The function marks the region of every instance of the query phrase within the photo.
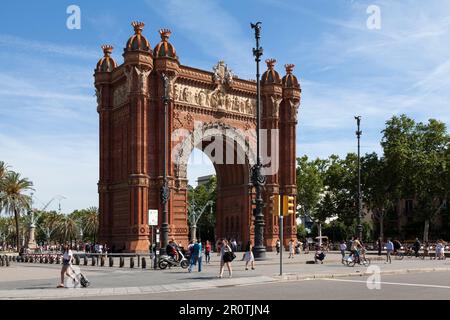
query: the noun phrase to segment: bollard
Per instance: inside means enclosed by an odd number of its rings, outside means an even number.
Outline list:
[[[59,254],[56,258],[56,264],[60,264],[61,260]]]
[[[94,256],[92,256],[92,261],[91,265],[94,266],[96,265],[96,260]]]
[[[42,263],[43,263],[44,258],[41,256],[40,257],[39,262]]]
[[[4,266],[3,258],[4,257],[0,256],[0,266]]]
[[[130,257],[130,268],[134,268],[134,257]]]
[[[105,263],[105,257],[102,255],[100,259],[100,263],[101,267],[103,267]]]
[[[34,257],[32,256],[30,256],[29,261],[29,263],[33,263],[34,261]]]
[[[109,267],[113,267],[114,261],[112,256],[110,256],[109,259]]]
[[[48,264],[46,263],[48,263],[48,258],[46,255],[44,258],[44,263]]]
[[[13,256],[9,256],[9,261],[12,261]]]
[[[142,257],[142,264],[141,262],[142,266],[142,269],[146,269],[146,262],[145,257]]]
[[[119,266],[120,268],[124,267],[124,259],[121,255],[120,260]]]
[[[75,258],[75,263],[76,265],[80,265],[80,259],[79,255],[76,255]]]
[[[88,264],[88,260],[86,255],[85,254],[83,262],[84,266],[87,266]]]
[[[13,262],[16,262],[16,256],[13,256],[12,259]]]
[[[5,255],[5,260],[4,258],[6,266],[9,267],[10,263],[8,258],[9,257]]]

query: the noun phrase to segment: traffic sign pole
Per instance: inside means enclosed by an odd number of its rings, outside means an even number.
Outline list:
[[[282,276],[283,272],[283,264],[282,257],[284,245],[283,236],[283,208],[280,208],[282,210],[279,210],[279,224],[280,242],[280,276]],[[282,201],[280,201],[279,196],[278,201],[281,202],[281,207],[282,205]],[[280,207],[280,205],[278,206]]]

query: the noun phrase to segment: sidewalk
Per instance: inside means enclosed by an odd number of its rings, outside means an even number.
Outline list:
[[[46,299],[83,298],[87,297],[136,294],[199,290],[231,286],[249,285],[285,281],[297,281],[307,279],[358,276],[373,274],[373,269],[357,266],[351,268],[341,264],[339,254],[329,253],[326,261],[323,265],[305,264],[314,254],[297,256],[293,259],[284,259],[283,276],[279,275],[278,257],[272,253],[268,253],[268,260],[261,262],[256,262],[256,271],[245,271],[245,263],[241,261],[233,261],[233,278],[227,278],[228,274],[226,269],[222,279],[217,278],[219,261],[217,256],[212,256],[212,263],[203,266],[203,271],[199,273],[195,270],[191,274],[180,268],[161,270],[100,267],[80,266],[84,274],[88,277],[92,284],[90,288],[80,289],[55,289],[61,266],[30,263],[14,263],[9,267],[0,268],[0,299]],[[450,271],[450,260],[439,261],[414,259],[394,260],[392,264],[385,264],[383,260],[374,261],[375,256],[369,256],[372,260],[372,266],[378,266],[381,274],[394,274],[420,272],[445,271]]]

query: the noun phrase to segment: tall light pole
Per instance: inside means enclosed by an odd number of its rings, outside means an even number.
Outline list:
[[[260,58],[263,54],[263,48],[259,45],[261,26],[261,22],[257,22],[256,24],[251,23],[251,28],[255,30],[256,48],[253,48],[253,54],[255,58],[256,66],[257,95],[256,100],[257,121],[256,125],[257,145],[257,162],[252,168],[251,179],[256,191],[256,207],[253,213],[255,217],[255,244],[253,250],[255,259],[260,260],[264,260],[267,252],[263,243],[264,237],[264,224],[265,226],[263,211],[262,187],[264,184],[266,179],[261,173],[262,166],[260,156],[260,128],[261,124],[260,105],[261,98],[260,97],[260,75],[259,66]]]
[[[356,132],[358,144],[358,216],[357,214],[358,220],[357,218],[358,223],[357,227],[358,237],[361,242],[362,240],[362,226],[361,222],[362,212],[362,204],[361,183],[361,175],[360,154],[360,139],[362,132],[360,129],[361,116],[355,116],[355,120],[357,121],[357,130]]]
[[[166,247],[168,243],[168,232],[169,228],[168,221],[168,202],[170,195],[170,190],[168,186],[167,175],[167,132],[168,120],[167,118],[169,98],[168,90],[169,86],[169,79],[167,75],[163,73],[162,76],[164,88],[164,94],[163,98],[164,108],[164,146],[163,167],[164,165],[163,174],[163,184],[160,190],[160,199],[163,209],[161,231],[162,233],[161,246],[160,250],[161,254],[166,254]]]

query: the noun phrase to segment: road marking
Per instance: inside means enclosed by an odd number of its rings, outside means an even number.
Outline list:
[[[425,284],[402,283],[390,282],[380,282],[380,284],[392,285],[403,286],[409,286],[422,287],[435,288],[446,289],[450,289],[450,286],[433,285]],[[324,278],[320,279],[314,279],[317,280],[334,281],[347,282],[362,283],[366,284],[368,282],[365,280],[353,280],[335,279],[331,279]]]

